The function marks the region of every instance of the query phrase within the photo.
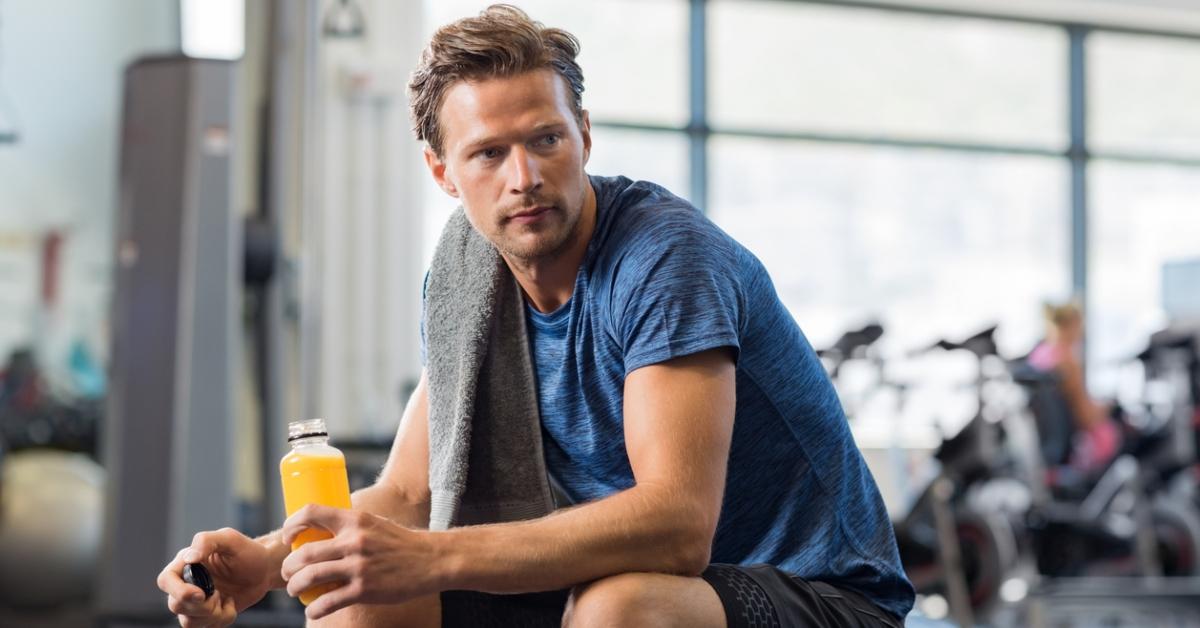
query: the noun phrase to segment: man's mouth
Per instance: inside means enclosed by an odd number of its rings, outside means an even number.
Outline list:
[[[508,220],[523,224],[530,223],[538,220],[554,209],[552,206],[538,206],[532,208],[526,209],[509,216]]]

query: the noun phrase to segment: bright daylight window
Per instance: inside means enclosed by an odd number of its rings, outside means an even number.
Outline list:
[[[1185,295],[1163,293],[1165,267],[1176,264],[1200,264],[1200,105],[1200,40],[1096,33],[1088,41],[1089,119],[1090,142],[1098,158],[1091,169],[1089,260],[1090,267],[1089,362],[1091,387],[1104,392],[1118,389],[1119,364],[1144,348],[1147,336],[1170,321],[1163,305],[1166,298],[1183,299]],[[1137,157],[1136,161],[1105,158],[1125,154]]]
[[[1066,107],[1067,36],[1057,27],[769,1],[715,1],[710,4],[713,136],[711,161],[712,217],[759,255],[773,275],[781,296],[817,347],[832,343],[841,332],[875,318],[885,325],[884,346],[894,355],[944,336],[961,336],[993,323],[1000,323],[1002,348],[1015,355],[1029,349],[1040,333],[1039,302],[1063,297],[1070,291],[1069,170],[1060,153],[1067,143]],[[744,130],[775,138],[738,137]],[[937,149],[948,142],[961,150]]]
[[[709,17],[712,123],[719,128],[744,128],[931,140],[953,140],[1059,149],[1066,147],[1066,35],[1056,27],[1017,25],[985,20],[915,15],[768,0],[716,0],[709,3]]]

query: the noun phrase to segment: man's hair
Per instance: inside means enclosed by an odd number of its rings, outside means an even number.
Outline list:
[[[574,113],[578,122],[582,123],[583,74],[575,59],[580,49],[579,41],[571,34],[561,29],[545,27],[518,8],[510,5],[498,4],[489,7],[475,17],[461,19],[438,29],[423,52],[408,84],[413,131],[417,139],[428,143],[435,154],[442,157],[444,136],[439,120],[439,114],[446,91],[457,82],[509,77],[540,69],[551,69],[564,79],[573,94]]]

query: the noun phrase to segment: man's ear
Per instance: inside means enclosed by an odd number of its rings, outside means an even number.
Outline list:
[[[581,118],[581,127],[580,127],[583,143],[583,164],[586,165],[589,159],[592,143],[590,132],[590,119],[588,110],[583,110]]]
[[[423,149],[425,161],[435,181],[450,197],[459,198],[459,194],[455,185],[446,176],[446,165],[444,161],[436,155],[434,151],[428,145]]]

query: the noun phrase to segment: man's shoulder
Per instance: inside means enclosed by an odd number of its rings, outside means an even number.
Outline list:
[[[591,177],[597,183],[598,203],[603,203],[601,212],[602,230],[601,256],[612,263],[631,258],[652,259],[669,252],[680,252],[692,250],[698,247],[680,245],[689,244],[699,245],[709,251],[731,245],[729,237],[704,216],[702,212],[689,202],[661,186],[649,181],[634,181],[624,177]]]
[[[693,204],[665,187],[651,181],[635,180],[622,176],[609,177],[589,175],[597,195],[597,203],[603,207],[605,212],[624,219],[665,213],[682,212],[702,216]]]

